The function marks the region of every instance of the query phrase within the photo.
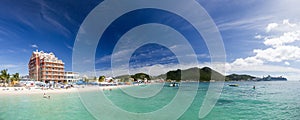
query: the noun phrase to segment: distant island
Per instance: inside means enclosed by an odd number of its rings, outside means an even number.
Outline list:
[[[195,67],[194,67],[192,68],[191,68],[183,70],[180,69],[169,71],[167,73],[156,76],[151,76],[144,73],[139,73],[132,75],[123,75],[115,77],[117,79],[119,79],[123,81],[129,81],[130,79],[134,80],[134,81],[147,79],[148,80],[160,79],[169,80],[174,80],[178,82],[182,80],[197,80],[201,82],[208,82],[212,80],[215,81],[224,81],[222,80],[228,81],[282,81],[280,80],[286,81],[287,79],[283,77],[273,77],[270,76],[261,78],[245,74],[231,74],[226,76],[208,67],[199,68]],[[213,78],[212,76],[213,74]]]

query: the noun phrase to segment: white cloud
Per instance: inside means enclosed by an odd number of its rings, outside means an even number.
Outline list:
[[[31,47],[33,48],[37,48],[39,47],[35,44],[32,44]]]
[[[289,66],[290,64],[290,63],[286,61],[285,63],[284,61],[284,64]]]
[[[232,72],[263,72],[276,73],[280,72],[278,73],[288,73],[288,72],[292,73],[296,73],[300,74],[300,69],[290,67],[274,65],[254,65],[250,67],[240,66],[231,66],[231,69],[227,71]]]
[[[248,57],[244,59],[243,58],[239,58],[235,60],[232,64],[234,66],[249,66],[258,65],[262,65],[263,63],[263,61],[259,59],[258,59],[255,57]]]
[[[260,35],[257,35],[253,38],[260,39],[264,39],[264,44],[269,48],[261,49],[254,49],[253,52],[255,55],[244,58],[239,58],[235,60],[231,63],[229,63],[230,69],[227,70],[230,72],[240,72],[244,71],[253,72],[259,73],[259,72],[283,74],[291,76],[295,81],[295,75],[300,73],[300,69],[291,67],[286,67],[291,65],[288,61],[292,61],[299,62],[300,56],[300,46],[294,42],[300,41],[300,29],[296,23],[290,23],[288,19],[284,19],[281,23],[269,23],[265,29],[267,34],[268,32],[275,31],[270,34],[264,36]],[[287,66],[280,66],[274,64],[277,63],[282,63]]]
[[[268,48],[263,50],[261,49],[256,49],[252,51],[257,55],[245,58],[239,58],[235,60],[235,61],[231,63],[234,66],[246,66],[259,65],[263,65],[264,63],[271,62],[280,62],[288,60],[299,60],[300,58],[300,48],[295,46],[278,46],[280,47],[272,48]]]
[[[268,46],[272,46],[270,48],[262,49],[254,49],[253,52],[255,55],[250,57],[244,58],[239,58],[235,60],[231,65],[238,66],[261,65],[264,63],[271,62],[280,62],[288,60],[299,60],[300,58],[300,47],[295,45],[287,45],[293,43],[296,41],[300,40],[300,29],[295,31],[292,28],[292,31],[286,32],[282,35],[278,37],[270,36],[264,36],[264,44]],[[273,29],[277,27],[278,27],[279,24],[275,23],[270,23],[266,29],[267,31],[265,32],[268,32]],[[291,23],[287,20],[283,20],[283,21],[282,25],[289,26],[296,26],[296,24]],[[254,37],[257,38],[263,38],[260,34]],[[283,27],[285,26],[280,26]]]
[[[104,56],[98,59],[96,59],[95,63],[98,64],[103,62],[107,62],[111,60],[111,55],[108,55]]]
[[[71,50],[73,50],[73,47],[65,43],[66,47]]]
[[[44,2],[39,3],[41,8],[40,12],[40,16],[42,20],[48,22],[46,23],[57,28],[57,29],[55,30],[60,31],[61,34],[67,37],[69,37],[71,33],[69,29],[62,23],[56,18],[52,16],[53,12],[55,14],[61,14],[63,13],[59,12],[53,7]],[[73,22],[73,20],[66,14],[64,14],[65,19],[66,18],[70,18],[68,19],[69,21],[67,22]]]
[[[7,63],[9,64],[0,64],[1,71],[3,69],[8,69],[8,72],[11,74],[15,73],[19,73],[20,75],[24,75],[28,74],[27,65],[26,63],[13,64]]]
[[[267,45],[276,47],[279,46],[284,45],[288,43],[292,43],[296,41],[299,41],[300,39],[300,29],[299,31],[295,31],[289,32],[284,33],[282,36],[270,38],[265,38],[265,40],[264,44]]]
[[[271,23],[269,24],[268,24],[266,28],[266,32],[269,32],[273,29],[279,26],[278,25],[277,23]]]
[[[272,23],[268,24],[266,28],[265,27],[266,33],[273,33],[271,34],[278,33],[284,33],[296,31],[299,31],[300,29],[299,23],[295,22],[296,23],[292,23],[288,20],[290,19],[285,19],[280,22],[274,23]]]
[[[261,35],[257,35],[253,38],[258,39],[262,39],[264,37]]]
[[[274,17],[272,16],[257,16],[259,17],[245,18],[232,21],[227,21],[221,20],[221,21],[217,23],[218,28],[222,31],[232,29],[237,29],[237,28],[245,30],[246,29],[256,29],[264,27],[265,23],[266,22],[272,19]]]
[[[19,67],[19,65],[13,64],[7,64],[5,65],[1,65],[0,64],[1,68],[5,68],[6,69]]]
[[[290,26],[291,27],[295,27],[297,25],[295,24],[290,23],[288,19],[284,19],[286,20],[283,20],[283,24],[286,25]]]
[[[279,46],[275,48],[270,48],[262,50],[260,49],[256,49],[252,52],[256,53],[255,58],[266,61],[273,62],[281,62],[287,60],[299,60],[300,58],[300,48],[296,46]]]

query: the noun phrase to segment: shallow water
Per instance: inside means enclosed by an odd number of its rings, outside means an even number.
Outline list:
[[[300,82],[232,82],[230,83],[224,83],[224,87],[220,97],[213,109],[204,119],[210,120],[214,120],[218,119],[222,120],[235,119],[300,119]],[[96,118],[90,113],[89,113],[82,103],[78,93],[65,93],[63,94],[55,94],[51,95],[51,99],[46,99],[42,98],[42,95],[32,95],[28,96],[24,95],[8,96],[0,96],[0,120],[52,120],[56,119],[77,120],[92,120]],[[179,88],[164,87],[159,93],[154,96],[147,98],[136,98],[131,96],[120,90],[104,91],[107,97],[113,104],[126,111],[134,113],[146,113],[155,111],[169,104],[170,102],[175,96]],[[188,109],[179,119],[186,120],[198,119],[198,114],[208,87],[209,83],[200,83],[198,91],[194,101]],[[232,83],[239,84],[239,87],[228,87]],[[96,94],[92,94],[90,99],[94,99],[92,95],[98,95]],[[254,84],[256,89],[251,89]]]

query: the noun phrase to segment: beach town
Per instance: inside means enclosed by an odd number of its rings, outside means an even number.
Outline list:
[[[2,70],[0,76],[1,83],[0,84],[0,94],[3,95],[31,94],[44,94],[48,93],[55,94],[59,93],[78,92],[78,89],[82,89],[93,90],[94,86],[99,86],[103,90],[110,90],[118,88],[130,86],[145,83],[150,83],[146,80],[135,80],[131,78],[125,82],[119,79],[115,79],[111,77],[102,76],[89,78],[85,75],[80,77],[79,73],[71,71],[64,71],[64,62],[57,57],[52,52],[48,53],[41,51],[35,50],[37,51],[33,51],[28,64],[29,75],[19,77],[21,76],[17,73],[10,75],[9,74],[7,69]]]

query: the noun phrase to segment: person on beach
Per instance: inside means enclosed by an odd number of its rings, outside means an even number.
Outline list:
[[[47,98],[47,96],[44,92],[43,97],[43,98]]]

